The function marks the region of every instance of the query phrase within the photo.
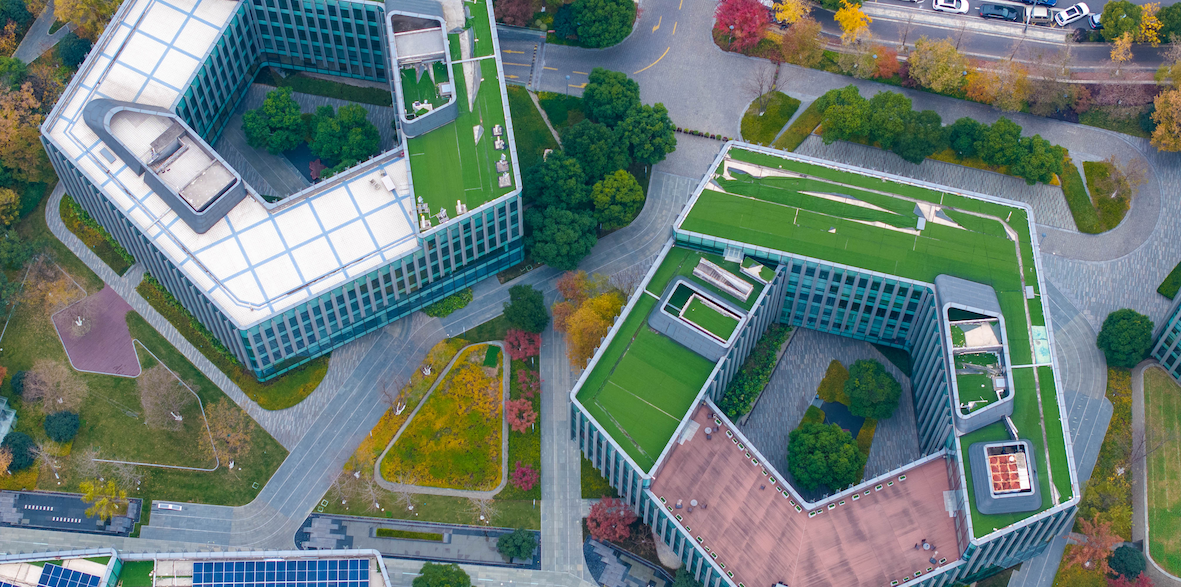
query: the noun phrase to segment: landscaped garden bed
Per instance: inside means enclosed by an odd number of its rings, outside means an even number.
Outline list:
[[[68,195],[64,195],[61,200],[59,212],[65,226],[73,233],[119,276],[123,275],[135,262],[134,257],[125,249],[99,224]]]
[[[1171,300],[1173,299],[1181,288],[1181,263],[1178,263],[1157,288],[1157,292]]]
[[[771,145],[799,107],[800,101],[776,90],[770,96],[757,98],[750,106],[741,120],[741,131],[743,139],[754,144]],[[760,113],[760,101],[765,101]]]
[[[419,540],[439,542],[443,542],[443,534],[439,533],[421,532],[392,529],[393,528],[377,528],[375,532],[376,537],[381,538],[391,538],[413,540]]]

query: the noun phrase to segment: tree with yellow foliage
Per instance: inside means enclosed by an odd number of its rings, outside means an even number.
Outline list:
[[[1163,151],[1181,151],[1181,89],[1169,89],[1158,95],[1154,101],[1155,111],[1151,114],[1156,126],[1151,138],[1151,145]]]
[[[4,161],[4,166],[11,171],[15,178],[22,181],[36,181],[44,177],[49,166],[45,150],[41,143],[38,128],[45,117],[39,110],[41,102],[37,97],[33,84],[26,82],[17,89],[13,90],[0,86],[0,160]]]
[[[1119,75],[1122,64],[1132,58],[1131,47],[1133,40],[1132,32],[1126,32],[1114,41],[1111,53],[1111,60],[1116,67],[1115,76]]]
[[[576,365],[585,365],[609,330],[615,317],[619,314],[624,304],[622,293],[613,290],[587,300],[567,320],[567,348],[569,360]]]
[[[1141,16],[1140,25],[1136,35],[1136,41],[1143,43],[1150,43],[1153,47],[1157,47],[1160,42],[1159,34],[1162,24],[1157,15],[1160,7],[1159,1],[1145,4],[1141,8]]]
[[[104,521],[109,521],[112,517],[126,513],[128,502],[126,490],[121,490],[113,480],[109,480],[104,483],[96,480],[80,482],[80,488],[83,493],[82,501],[91,505],[85,512],[87,516],[95,516]]]
[[[851,3],[847,0],[841,0],[841,8],[835,13],[834,18],[842,30],[841,40],[843,44],[852,44],[869,33],[868,26],[873,20],[862,11],[860,5]]]
[[[0,55],[9,56],[13,54],[18,45],[16,38],[17,23],[10,19],[5,26],[0,31]]]
[[[95,41],[105,28],[111,17],[120,5],[120,0],[55,0],[54,13],[58,20],[71,23],[75,25],[74,33],[80,37]]]
[[[18,218],[20,207],[20,199],[18,194],[13,190],[9,188],[0,188],[0,222],[5,226],[11,226]]]
[[[774,13],[774,17],[777,21],[788,24],[794,24],[801,18],[808,15],[810,11],[810,5],[803,0],[777,0],[773,7]]]

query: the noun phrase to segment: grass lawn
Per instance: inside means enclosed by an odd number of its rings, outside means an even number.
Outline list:
[[[415,416],[381,463],[382,476],[388,480],[411,479],[415,485],[480,490],[491,490],[499,484],[501,477],[502,424],[503,420],[501,381],[503,363],[499,359],[495,368],[481,367],[487,349],[486,345],[479,345],[462,352],[452,368]],[[479,385],[492,386],[495,400],[491,412],[487,415],[472,405],[471,398],[483,391],[472,391],[455,374],[464,363],[475,365],[485,378]]]
[[[517,85],[509,85],[507,89],[509,104],[520,167],[522,171],[540,163],[545,149],[559,150],[558,145],[537,108],[530,97],[528,89]]]
[[[124,561],[119,577],[119,582],[125,587],[152,587],[153,583],[151,574],[154,569],[155,561]]]
[[[135,260],[113,237],[72,199],[69,195],[64,195],[59,206],[59,212],[65,226],[74,234],[117,274],[121,276],[134,264]]]
[[[1061,178],[1063,193],[1076,225],[1080,232],[1091,234],[1097,234],[1106,230],[1088,194],[1078,169],[1071,159],[1067,156],[1063,167],[1064,171]]]
[[[1150,551],[1154,560],[1170,573],[1176,574],[1181,571],[1181,442],[1177,438],[1177,431],[1181,429],[1181,387],[1165,372],[1158,368],[1149,368],[1144,373],[1146,427],[1149,437],[1146,442],[1149,449],[1161,445],[1147,457],[1148,508]]]
[[[419,532],[400,530],[389,528],[376,528],[376,537],[432,541],[439,542],[443,542],[443,534],[439,533]]]
[[[788,151],[793,151],[819,126],[823,119],[824,112],[819,109],[814,100],[771,146],[775,148]]]
[[[1098,187],[1107,181],[1113,171],[1112,165],[1105,161],[1087,161],[1082,164],[1087,180],[1087,184],[1091,189],[1091,198],[1098,213],[1099,219],[1105,230],[1110,230],[1116,227],[1124,218],[1130,207],[1130,203],[1127,197],[1114,197],[1109,193],[1099,193]]]
[[[758,103],[753,101],[741,120],[741,132],[743,139],[749,142],[762,145],[771,145],[777,136],[800,105],[800,101],[776,90],[769,99],[764,111],[760,116]]]
[[[448,81],[445,65],[441,63],[435,63],[434,71],[438,74],[433,79],[430,72],[424,71],[420,79],[415,68],[402,69],[400,73],[401,77],[401,82],[406,110],[408,116],[415,113],[413,106],[414,102],[423,102],[431,104],[432,108],[437,108],[447,103],[447,99],[439,94],[437,84]]]
[[[136,290],[159,312],[193,345],[261,407],[270,410],[280,410],[296,405],[313,392],[325,376],[331,354],[319,357],[295,369],[266,382],[259,382],[255,376],[233,357],[217,338],[193,317],[158,281],[145,274],[145,278]]]
[[[740,321],[730,315],[719,312],[715,309],[708,306],[699,298],[695,298],[690,303],[683,316],[685,318],[726,342]]]
[[[344,505],[326,495],[324,499],[330,503],[327,507],[315,509],[318,512],[405,520],[474,525],[483,525],[469,500],[465,498],[419,494],[414,496],[414,511],[397,504],[397,495],[383,490],[378,493],[379,508],[369,508],[359,500],[351,500]],[[527,499],[519,500],[494,499],[490,526],[509,528],[521,528],[540,530],[540,500]]]
[[[1140,125],[1140,115],[1147,110],[1148,106],[1138,107],[1123,107],[1122,106],[1097,106],[1079,115],[1079,123],[1090,126],[1111,130],[1129,135],[1147,139],[1152,136]]]
[[[1171,300],[1173,299],[1181,288],[1181,263],[1179,263],[1166,277],[1157,289],[1157,292]]]
[[[457,338],[462,339],[470,343],[475,343],[491,341],[503,341],[507,335],[508,323],[505,316],[502,314],[495,318],[472,328],[460,334]]]
[[[309,77],[301,73],[293,73],[285,78],[275,74],[271,68],[263,68],[253,82],[276,87],[291,87],[294,92],[327,97],[365,104],[389,107],[393,105],[393,95],[391,90],[351,85],[342,82]]]
[[[615,488],[611,487],[608,481],[601,472],[595,469],[591,461],[585,457],[581,457],[581,494],[583,499],[599,499],[606,496],[614,497],[618,497],[618,493]]]
[[[983,403],[977,403],[975,409],[980,409],[997,400],[996,394],[993,390],[991,377],[985,374],[957,374],[956,377],[960,401],[965,403],[974,401]]]
[[[579,97],[571,96],[565,94],[550,92],[538,92],[539,102],[554,128],[560,132],[565,128],[575,125],[586,117],[581,105],[583,100]]]

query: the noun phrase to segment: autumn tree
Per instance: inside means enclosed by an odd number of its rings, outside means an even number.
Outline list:
[[[572,302],[575,306],[579,306],[590,296],[591,280],[589,275],[585,271],[579,270],[577,271],[567,271],[557,280],[556,287],[560,295],[566,300]]]
[[[1160,2],[1150,2],[1141,6],[1141,17],[1138,29],[1135,36],[1135,41],[1143,43],[1150,43],[1153,47],[1157,47],[1160,43],[1161,39],[1159,35],[1162,25],[1158,15],[1160,8]]]
[[[1115,67],[1115,75],[1118,76],[1123,64],[1132,58],[1131,48],[1133,40],[1132,32],[1128,31],[1113,41],[1110,57],[1112,62]]]
[[[1114,578],[1108,577],[1107,582],[1107,587],[1154,587],[1154,583],[1147,573],[1141,573],[1133,579],[1129,578],[1125,575],[1120,575]]]
[[[26,81],[16,90],[0,87],[0,161],[7,172],[15,179],[22,181],[37,181],[43,178],[51,171],[45,151],[40,141],[39,127],[45,116],[40,110],[42,103],[36,94],[32,81]]]
[[[886,79],[891,78],[898,74],[901,68],[897,56],[897,50],[892,47],[884,45],[874,45],[873,48],[875,60],[874,66],[873,77],[879,79]]]
[[[4,476],[9,475],[9,468],[13,460],[13,453],[6,447],[0,447],[0,476]]]
[[[82,501],[91,505],[85,512],[87,516],[97,517],[104,521],[108,521],[112,518],[126,513],[128,504],[127,491],[119,487],[114,480],[108,480],[104,482],[97,480],[84,481],[79,485],[83,494]]]
[[[136,381],[141,403],[144,409],[144,421],[149,428],[173,431],[178,431],[184,428],[184,423],[181,417],[182,410],[196,399],[193,395],[163,364],[158,364],[143,372]]]
[[[529,399],[522,398],[513,400],[506,403],[506,420],[513,431],[521,433],[527,432],[532,425],[536,423],[538,415],[536,411],[533,410],[532,403]]]
[[[65,306],[84,296],[85,292],[66,274],[45,256],[40,256],[29,266],[22,293],[22,301],[32,307],[48,313]]]
[[[206,418],[216,451],[216,455],[221,460],[222,464],[226,464],[244,456],[249,452],[251,439],[251,421],[248,415],[229,399],[222,399],[211,405],[206,407]],[[214,456],[211,452],[210,457]]]
[[[605,497],[592,506],[586,521],[589,532],[592,538],[599,541],[622,541],[627,539],[631,534],[630,525],[638,518],[633,510],[624,502],[617,498]]]
[[[717,6],[715,14],[716,20],[715,31],[725,36],[728,40],[728,49],[741,52],[754,47],[762,38],[768,24],[767,9],[757,0],[722,0]]]
[[[1174,88],[1165,91],[1158,95],[1154,100],[1155,109],[1151,115],[1153,121],[1156,125],[1151,138],[1151,145],[1162,151],[1181,151],[1181,89]]]
[[[510,357],[514,360],[523,360],[532,357],[538,356],[540,348],[540,334],[513,329],[509,329],[506,334],[505,341]]]
[[[528,465],[524,465],[519,461],[517,461],[513,472],[511,481],[514,486],[523,491],[530,491],[539,481],[540,477],[539,472]]]
[[[584,365],[590,358],[601,341],[610,329],[614,319],[620,313],[625,301],[619,291],[609,291],[589,299],[574,311],[566,321],[567,353],[572,364]]]
[[[17,22],[10,20],[0,29],[0,54],[6,55],[10,55],[14,52],[18,45],[17,38]]]
[[[39,359],[25,377],[23,397],[26,401],[40,401],[42,410],[46,415],[62,411],[77,412],[88,394],[87,384],[63,363],[49,359]]]
[[[959,88],[963,82],[964,73],[968,68],[967,59],[959,53],[949,39],[931,40],[924,36],[915,42],[914,49],[908,59],[910,77],[924,87],[940,93],[951,91]]]
[[[522,392],[522,397],[528,398],[532,398],[535,394],[540,392],[540,379],[537,372],[529,369],[523,369],[517,371],[517,376],[518,384]]]
[[[805,16],[796,21],[784,34],[781,43],[783,57],[785,61],[803,67],[813,68],[823,59],[824,41],[821,35],[823,26],[815,19]]]
[[[859,3],[851,3],[847,0],[841,0],[841,8],[835,13],[834,19],[842,29],[841,39],[843,44],[850,44],[856,42],[869,33],[869,25],[873,20],[862,11]]]
[[[0,188],[0,223],[7,227],[15,223],[19,216],[20,206],[20,199],[16,191],[9,188]]]
[[[811,8],[810,4],[804,0],[777,0],[773,6],[774,18],[777,21],[791,25],[808,16]]]
[[[1083,538],[1065,557],[1066,566],[1083,566],[1084,568],[1096,570],[1104,574],[1109,572],[1108,560],[1113,546],[1124,540],[1112,532],[1110,521],[1099,522],[1097,514],[1094,520],[1090,520],[1080,517],[1077,521]]]
[[[531,24],[533,15],[535,12],[534,0],[499,0],[493,4],[496,20],[512,26],[527,27]]]
[[[973,68],[966,77],[965,91],[970,100],[994,105],[1003,110],[1014,111],[1022,109],[1030,92],[1030,84],[1028,70],[1019,62],[1011,60],[996,64],[989,68]]]
[[[54,16],[60,21],[72,23],[75,27],[73,32],[80,37],[95,41],[105,28],[108,22],[120,4],[120,0],[57,0],[54,4]]]
[[[869,42],[868,37],[854,42],[843,43],[843,49],[837,57],[837,64],[842,73],[861,79],[868,79],[876,73],[876,64],[875,45]]]

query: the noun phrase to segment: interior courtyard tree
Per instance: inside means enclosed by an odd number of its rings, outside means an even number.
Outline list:
[[[1152,334],[1154,325],[1150,318],[1131,309],[1124,308],[1110,313],[1104,321],[1097,337],[1096,344],[1104,354],[1109,366],[1127,368],[1131,368],[1147,357],[1153,343]]]
[[[836,424],[827,425],[815,422],[805,422],[790,433],[787,453],[788,469],[794,481],[804,490],[813,491],[823,486],[835,491],[857,482],[865,466],[866,456],[860,452],[853,437]]]
[[[327,177],[348,168],[380,151],[380,136],[378,130],[367,118],[367,112],[364,106],[357,104],[347,104],[335,110],[330,106],[322,106],[318,108],[312,120],[312,132],[309,146],[313,154],[331,164],[330,168],[321,172],[320,177]]]
[[[630,525],[638,519],[635,513],[622,499],[611,497],[604,497],[593,505],[586,519],[587,527],[592,538],[599,541],[624,541],[631,535]]]
[[[901,395],[901,385],[885,368],[881,363],[875,360],[857,360],[849,368],[849,376],[844,385],[845,395],[850,399],[849,410],[855,416],[880,420],[891,417],[899,403]]]
[[[250,146],[265,149],[270,153],[277,154],[294,149],[303,142],[303,124],[300,107],[292,97],[292,89],[288,87],[281,87],[268,92],[260,108],[247,111],[243,116],[243,131]]]
[[[48,438],[54,442],[59,443],[64,443],[72,441],[78,432],[80,425],[80,420],[77,413],[66,411],[61,411],[46,416],[43,423],[43,427]]]

